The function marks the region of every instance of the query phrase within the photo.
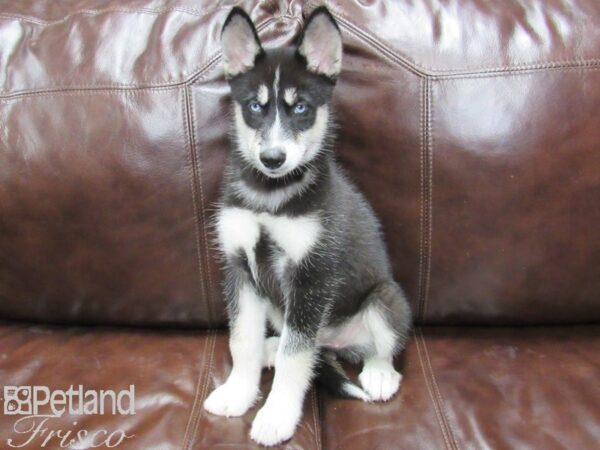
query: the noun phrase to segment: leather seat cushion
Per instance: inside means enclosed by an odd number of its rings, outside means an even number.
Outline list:
[[[307,396],[303,420],[294,438],[282,448],[305,449],[347,449],[538,448],[593,448],[600,438],[600,394],[596,381],[600,376],[600,326],[500,328],[419,328],[399,364],[405,377],[400,394],[387,404],[367,404],[354,400],[336,399],[323,392],[312,390]],[[263,400],[242,418],[226,419],[209,415],[202,410],[202,402],[210,390],[224,381],[230,369],[226,331],[179,331],[39,326],[7,324],[0,326],[0,378],[5,386],[42,385],[54,389],[65,389],[82,384],[86,389],[125,389],[131,384],[135,385],[136,414],[129,416],[114,415],[63,416],[48,423],[47,429],[69,429],[75,419],[80,428],[91,430],[123,430],[132,437],[118,447],[124,449],[204,449],[226,446],[233,448],[261,448],[249,440],[248,434],[252,420]],[[0,426],[0,436],[21,443],[25,437],[14,432],[13,426],[17,416],[3,416]],[[273,371],[265,371],[261,391],[265,397],[272,379]],[[356,376],[356,368],[348,367],[352,375]],[[39,448],[39,443],[24,448]]]

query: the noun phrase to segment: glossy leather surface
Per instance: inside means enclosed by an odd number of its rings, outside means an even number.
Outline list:
[[[127,450],[150,449],[164,450],[179,449],[210,449],[222,447],[257,449],[262,448],[250,441],[248,435],[252,420],[262,402],[243,417],[228,419],[209,415],[201,406],[206,396],[217,384],[222,384],[230,369],[226,332],[222,331],[161,331],[101,328],[32,326],[5,324],[0,326],[0,379],[3,386],[46,386],[52,390],[68,390],[71,385],[82,386],[87,390],[113,389],[117,392],[135,385],[135,413],[130,415],[112,414],[82,415],[72,416],[68,414],[47,420],[45,427],[49,430],[85,429],[91,434],[102,430],[123,432],[128,436],[116,448]],[[321,434],[316,393],[313,389],[307,396],[303,418],[297,432],[285,448],[308,449],[318,448]],[[29,450],[40,449],[45,435],[13,431],[14,423],[20,416],[2,416],[0,423],[0,438],[4,447],[7,439],[12,439],[13,444]],[[264,373],[261,393],[267,393],[274,373],[270,370]],[[44,448],[59,449],[59,439],[55,438]],[[90,441],[83,441],[78,448],[90,448]],[[25,430],[31,426],[29,421],[16,429]],[[99,433],[94,443],[101,443],[103,435]],[[40,414],[51,414],[50,409],[40,409]]]
[[[400,395],[387,405],[367,405],[324,397],[322,413],[326,424],[324,441],[326,449],[532,449],[551,449],[596,448],[599,441],[600,395],[594,380],[600,369],[599,347],[600,343],[600,330],[598,326],[574,327],[484,328],[432,328],[418,329],[406,353],[403,369],[404,377]]]
[[[407,290],[418,321],[425,323],[576,323],[597,320],[600,315],[596,294],[600,290],[598,208],[590,207],[600,193],[597,144],[599,137],[593,116],[599,102],[598,2],[580,0],[563,6],[554,2],[509,2],[497,9],[487,2],[465,1],[456,2],[326,2],[339,20],[345,41],[344,68],[336,94],[340,130],[337,147],[340,160],[369,198],[383,222],[397,277]],[[221,75],[218,33],[228,5],[218,2],[113,2],[79,1],[66,5],[59,2],[5,2],[0,13],[0,117],[4,126],[0,143],[0,316],[41,321],[115,324],[217,326],[226,323],[220,293],[220,270],[209,226],[228,148],[228,89]],[[245,2],[267,46],[291,43],[314,2]]]
[[[390,403],[368,404],[353,400],[333,399],[326,393],[312,390],[307,396],[302,422],[292,440],[278,449],[428,449],[592,449],[597,445],[600,395],[596,385],[600,372],[600,328],[596,326],[567,327],[495,328],[426,328],[417,330],[398,366],[404,375],[401,391]],[[208,391],[215,385],[223,382],[230,369],[225,332],[155,331],[27,326],[6,324],[0,327],[0,347],[4,350],[0,362],[0,378],[5,385],[44,385],[54,389],[68,389],[71,384],[93,389],[122,389],[135,384],[136,414],[129,416],[96,415],[76,417],[80,427],[91,432],[102,429],[121,430],[132,436],[117,447],[121,449],[200,449],[229,448],[260,449],[248,437],[251,422],[263,399],[243,417],[228,419],[208,415],[200,406]],[[21,444],[25,437],[13,431],[13,417],[5,416],[0,422],[0,437]],[[48,424],[48,429],[69,429],[73,416],[64,416]],[[264,370],[261,391],[265,395],[272,379],[272,371]],[[357,368],[349,366],[349,372],[355,377]],[[33,443],[27,449],[40,448]]]
[[[302,425],[286,449],[595,449],[600,441],[600,400],[596,383],[600,375],[600,290],[600,130],[597,118],[600,102],[600,3],[594,0],[448,0],[222,1],[172,0],[82,0],[62,1],[0,1],[0,320],[0,385],[38,384],[64,390],[71,384],[117,389],[135,384],[137,414],[131,417],[91,416],[76,417],[86,429],[123,428],[136,436],[117,448],[171,449],[258,448],[247,437],[256,407],[243,418],[227,420],[205,414],[200,405],[209,388],[224,381],[230,367],[226,332],[213,330],[227,322],[220,289],[221,275],[211,225],[228,147],[228,88],[221,74],[219,34],[225,15],[235,2],[249,11],[268,47],[292,42],[308,13],[322,2],[328,5],[340,24],[344,41],[344,65],[335,96],[340,132],[336,143],[339,160],[369,199],[381,219],[397,279],[405,287],[419,327],[398,364],[405,376],[401,393],[386,405],[335,399],[316,389],[308,395]],[[0,416],[0,439],[15,438],[12,418]],[[21,321],[68,324],[72,326],[29,325]],[[272,373],[265,372],[262,392],[266,394]],[[62,417],[55,425],[65,428],[74,417]]]

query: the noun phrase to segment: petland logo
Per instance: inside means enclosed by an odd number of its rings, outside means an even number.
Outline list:
[[[4,416],[21,416],[14,422],[13,431],[20,436],[7,439],[6,443],[13,448],[20,448],[36,445],[41,448],[48,446],[52,448],[79,448],[83,449],[104,447],[115,448],[126,439],[132,438],[136,435],[130,435],[119,429],[111,431],[103,429],[89,431],[78,426],[78,422],[73,420],[71,429],[52,429],[52,420],[60,418],[65,414],[73,416],[102,415],[106,414],[119,415],[135,415],[135,385],[130,385],[128,389],[117,392],[113,390],[87,390],[81,385],[75,387],[71,385],[68,390],[51,390],[46,386],[4,386]]]

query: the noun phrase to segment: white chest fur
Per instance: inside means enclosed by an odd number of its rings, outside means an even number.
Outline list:
[[[252,270],[255,263],[254,248],[260,237],[261,228],[267,233],[284,254],[287,260],[297,264],[305,257],[317,242],[321,233],[321,224],[317,215],[294,216],[278,216],[267,213],[255,213],[249,210],[241,208],[223,208],[220,212],[218,218],[218,230],[219,240],[223,250],[226,254],[230,255],[241,250],[245,251]]]

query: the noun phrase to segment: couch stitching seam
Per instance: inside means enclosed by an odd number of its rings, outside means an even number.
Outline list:
[[[469,69],[470,68],[462,69],[446,69],[442,70],[426,69],[433,73],[429,74],[433,77],[448,78],[473,75],[492,75],[496,73],[505,73],[523,71],[542,71],[550,69],[571,68],[581,68],[594,67],[600,64],[600,59],[596,58],[586,59],[554,60],[538,63],[521,63],[510,66],[484,67]]]
[[[320,428],[318,428],[318,424],[320,421],[316,419],[319,415],[317,396],[317,392],[316,387],[313,387],[312,399],[313,417],[314,435],[317,447],[317,450],[321,450],[322,448],[320,433]]]
[[[600,70],[600,65],[576,65],[572,66],[561,66],[549,67],[543,70],[533,70],[529,69],[519,70],[510,70],[486,74],[485,73],[460,74],[436,77],[431,77],[432,80],[441,81],[463,80],[474,79],[493,78],[504,77],[519,76],[540,73],[565,72],[570,71],[578,71],[583,72],[596,71]]]
[[[419,104],[420,112],[419,127],[420,131],[419,135],[420,141],[420,188],[420,221],[419,228],[420,232],[419,237],[419,261],[418,284],[417,299],[419,319],[422,319],[422,304],[423,298],[422,294],[423,282],[423,270],[424,248],[423,244],[424,234],[424,187],[425,179],[424,166],[425,126],[424,114],[425,112],[424,108],[425,82],[423,77],[420,82],[420,87]]]
[[[197,187],[197,177],[195,169],[195,153],[194,146],[191,135],[191,122],[189,91],[187,86],[183,91],[185,114],[185,127],[186,143],[188,147],[190,165],[190,169],[189,173],[192,193],[192,199],[195,229],[194,231],[196,246],[196,255],[198,266],[199,281],[203,295],[206,310],[209,316],[209,322],[211,319],[210,310],[208,298],[206,293],[207,289],[205,284],[204,269],[202,262],[202,257],[200,237],[200,224],[198,218],[199,214],[198,210]]]
[[[207,63],[196,71],[192,71],[190,75],[185,74],[178,81],[142,85],[124,84],[102,85],[94,85],[88,86],[82,85],[70,87],[48,88],[34,91],[28,90],[12,92],[8,91],[0,91],[0,100],[12,100],[25,97],[50,95],[59,92],[105,91],[111,92],[120,91],[159,90],[171,89],[197,81],[204,78],[208,72],[221,58],[221,52],[216,52],[209,59]],[[546,64],[536,65],[509,66],[485,71],[467,71],[460,73],[446,73],[430,74],[414,72],[421,77],[428,77],[433,80],[480,78],[494,77],[524,73],[531,73],[539,71],[586,70],[600,70],[600,59],[586,60],[554,61]],[[256,27],[259,32],[277,19],[271,18]],[[383,58],[395,64],[399,63],[385,55],[371,43],[367,42],[369,46],[378,50]],[[280,17],[285,20],[296,19],[284,16]],[[356,36],[356,32],[348,30],[352,34]]]
[[[195,439],[200,418],[202,411],[202,407],[200,405],[206,397],[210,376],[212,372],[214,355],[216,340],[216,331],[212,330],[210,337],[211,344],[210,351],[207,361],[207,365],[206,374],[198,400],[196,410],[192,422],[191,433],[188,438],[185,449],[190,449]]]
[[[415,332],[415,342],[419,360],[425,380],[426,386],[432,402],[433,403],[435,416],[441,431],[444,442],[447,449],[451,449],[450,439],[447,434],[450,430],[447,430],[436,398],[433,392],[433,389],[429,377],[429,373],[423,359],[421,347],[419,343],[422,336],[419,328]]]
[[[198,376],[192,406],[184,434],[184,438],[182,446],[183,450],[188,446],[187,442],[189,438],[189,432],[193,417],[197,408],[197,405],[200,392],[200,388],[201,382],[203,378],[204,371],[201,370]],[[212,330],[206,340],[202,354],[203,356],[207,356],[210,338],[214,332]]]
[[[427,314],[431,273],[432,244],[433,230],[433,138],[433,115],[432,84],[428,79],[426,83],[427,89],[426,127],[427,139],[426,143],[428,188],[427,191],[427,225],[428,227],[426,241],[426,250],[428,254],[425,261],[426,265],[426,272],[423,296],[423,303],[422,320],[425,321]]]
[[[208,282],[208,286],[204,285],[207,310],[210,322],[213,320],[213,315],[211,297],[213,291],[212,288],[212,280],[210,271],[208,247],[208,242],[206,226],[205,199],[203,186],[202,171],[200,161],[201,156],[198,152],[197,144],[197,140],[195,128],[195,110],[193,101],[191,98],[191,89],[188,85],[186,89],[188,93],[188,98],[190,114],[190,118],[192,147],[194,148],[196,175],[198,181],[200,196],[200,200],[201,204],[199,209],[202,223],[204,252],[205,262],[204,264],[206,268],[205,273]]]
[[[50,96],[61,97],[84,95],[111,95],[115,94],[124,95],[133,95],[146,92],[165,92],[180,89],[182,84],[174,85],[159,87],[144,87],[128,89],[114,88],[74,89],[57,89],[26,93],[17,95],[13,94],[9,96],[0,96],[0,102],[5,102],[14,101],[26,98]]]
[[[431,80],[426,76],[422,82],[422,90],[420,102],[422,103],[421,126],[422,141],[421,146],[421,212],[420,235],[420,246],[418,308],[418,316],[420,321],[425,321],[427,313],[431,268],[432,226],[433,168],[432,156],[433,150],[431,126],[432,120]]]
[[[204,67],[203,70],[192,76],[185,81],[186,84],[193,84],[199,81],[206,79],[211,72],[215,67],[222,59],[222,55],[220,51],[216,51],[207,61],[208,61]]]
[[[208,361],[207,375],[205,378],[205,382],[203,387],[201,401],[203,401],[207,396],[209,387],[210,377],[213,370],[214,352],[215,352],[216,342],[217,336],[216,331],[213,331],[211,348],[210,355]],[[196,431],[202,411],[202,409],[198,407],[197,414],[196,423],[194,427],[194,436],[195,438]],[[192,440],[190,444],[194,441]]]
[[[432,367],[426,342],[421,330],[419,330],[419,334],[421,339],[426,361],[427,366],[430,373],[433,384],[435,394],[441,411],[443,415],[444,421],[448,428],[450,438],[454,448],[458,449],[462,448],[458,444],[455,437],[455,432],[446,410],[445,403],[442,396]]]
[[[325,419],[326,421],[325,412],[325,404],[324,406],[325,399],[323,395],[318,395],[317,400],[318,398],[318,405],[320,414],[319,415],[319,433],[321,445],[321,449],[326,448],[327,450],[327,446],[323,442],[328,438],[322,434],[325,429]]]
[[[124,95],[132,95],[145,92],[159,92],[175,90],[187,85],[189,81],[184,81],[186,82],[168,85],[124,87],[114,86],[110,87],[72,88],[48,89],[40,91],[16,93],[12,93],[8,95],[0,95],[0,102],[15,101],[24,98],[50,96],[63,97],[81,95],[111,95],[115,94]],[[536,73],[536,71],[507,71],[507,72],[485,75],[478,74],[442,77],[427,77],[430,81],[445,82],[456,80],[476,79],[498,77],[518,76]],[[551,70],[546,71],[547,73],[573,71],[587,72],[592,71],[600,71],[600,66],[572,66],[568,67],[556,67]],[[200,74],[196,77],[193,77],[191,83],[204,79],[213,67],[220,59],[222,55],[218,54],[211,58],[215,60],[210,61],[210,67],[206,67],[207,71]]]

